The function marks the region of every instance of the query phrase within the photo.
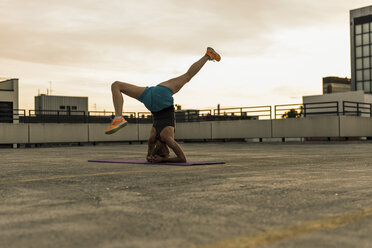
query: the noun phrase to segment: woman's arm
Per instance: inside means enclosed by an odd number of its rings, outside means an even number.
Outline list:
[[[156,141],[156,131],[154,127],[152,127],[149,138],[148,143],[148,150],[147,155],[146,157],[147,161],[152,162],[153,159],[152,154],[153,151],[155,147]]]
[[[186,156],[181,147],[174,139],[173,137],[166,137],[168,138],[164,139],[165,143],[173,150],[177,157],[171,158],[164,158],[163,157],[162,162],[185,162],[187,161]]]
[[[174,137],[174,127],[168,126],[162,130],[160,134],[161,140],[163,142],[170,148],[173,150],[177,157],[171,158],[167,157],[163,157],[156,155],[153,157],[152,162],[158,163],[159,162],[177,162],[181,163],[187,161],[186,156],[181,147],[175,140]]]

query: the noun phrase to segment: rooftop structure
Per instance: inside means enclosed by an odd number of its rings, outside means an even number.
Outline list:
[[[36,114],[54,114],[57,112],[62,115],[66,115],[83,114],[88,112],[88,97],[63,96],[49,95],[42,94],[35,97],[35,106]]]
[[[323,80],[323,94],[327,94],[343,92],[347,92],[351,90],[351,79],[347,78],[333,77],[324,77]]]
[[[14,110],[17,110],[19,107],[19,100],[18,83],[18,79],[10,79],[0,78],[0,122],[11,122],[9,123],[16,122],[13,118],[15,113],[14,114]]]

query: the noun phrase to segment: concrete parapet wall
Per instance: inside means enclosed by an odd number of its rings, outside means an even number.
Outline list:
[[[175,138],[180,140],[249,139],[261,138],[261,140],[280,138],[334,137],[372,137],[372,118],[352,116],[315,116],[313,117],[273,120],[245,120],[223,121],[200,122],[178,123],[176,129]],[[17,124],[7,123],[0,123],[0,144],[18,144],[53,143],[76,142],[99,142],[122,141],[147,141],[151,130],[152,124],[130,124],[115,134],[109,135],[103,134],[108,124],[66,124],[44,123]]]
[[[271,134],[271,120],[236,120],[232,121],[212,121],[212,139],[225,139],[232,138],[230,139],[239,138],[268,138],[272,137]]]
[[[138,124],[138,136],[137,140],[140,141],[147,141],[149,137],[152,125],[153,124]]]
[[[298,137],[339,137],[339,116],[313,116],[315,117],[299,118],[292,118],[286,119],[272,120],[272,128],[273,132],[272,137],[278,137],[276,138],[285,137],[293,138]]]
[[[29,143],[57,143],[62,142],[60,143],[67,142],[89,142],[88,135],[88,124],[70,124],[40,123],[34,123],[29,125]]]
[[[119,141],[137,141],[138,139],[138,125],[136,124],[129,124],[121,130],[115,133],[110,135],[107,135],[103,132],[110,126],[107,124],[89,124],[89,142],[98,142]]]
[[[185,140],[190,139],[194,140],[201,139],[212,139],[212,123],[210,122],[190,122],[188,123],[177,123],[176,126],[175,138]]]
[[[28,128],[28,124],[20,124],[4,123],[0,123],[0,144],[6,144],[29,143],[28,136],[29,131]]]
[[[347,116],[340,116],[340,136],[343,137],[372,137],[372,118],[367,117]]]

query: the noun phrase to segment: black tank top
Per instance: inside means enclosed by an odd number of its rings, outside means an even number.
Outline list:
[[[156,130],[158,139],[160,137],[160,133],[166,126],[170,126],[175,127],[175,110],[173,105],[157,112],[152,112],[153,118],[153,126]]]

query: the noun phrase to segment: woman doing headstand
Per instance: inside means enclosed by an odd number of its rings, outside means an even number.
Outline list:
[[[208,47],[205,55],[191,66],[187,72],[180,76],[161,83],[156,86],[148,87],[140,87],[128,83],[116,81],[111,86],[114,107],[115,109],[115,116],[110,126],[105,132],[107,134],[112,134],[129,123],[122,117],[123,99],[122,93],[140,101],[145,105],[148,110],[152,112],[153,118],[153,126],[151,130],[148,142],[148,151],[146,159],[150,162],[186,162],[186,157],[181,147],[174,139],[175,123],[175,118],[174,101],[172,95],[177,93],[181,88],[195,76],[208,60],[216,61],[220,61],[221,57],[213,48]],[[177,157],[169,158],[169,147],[173,150]]]

